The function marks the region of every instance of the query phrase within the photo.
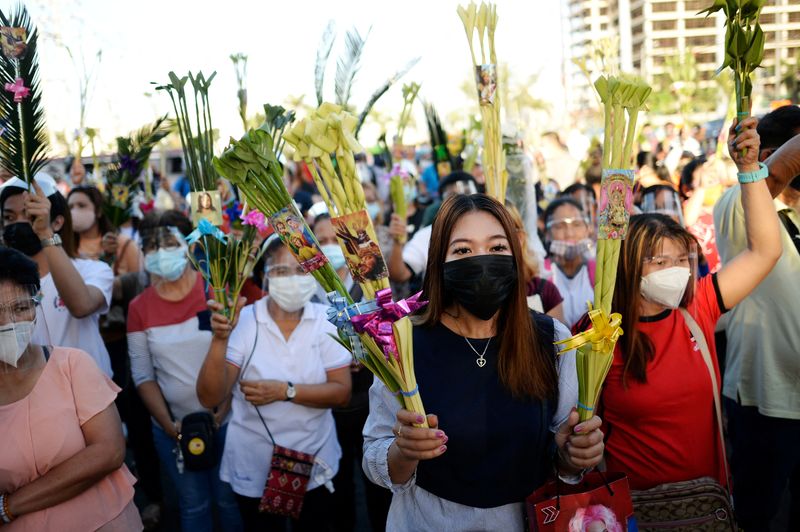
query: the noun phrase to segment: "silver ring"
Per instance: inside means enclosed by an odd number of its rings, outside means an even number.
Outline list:
[[[395,432],[396,439],[402,437],[402,425],[400,425],[398,429]]]

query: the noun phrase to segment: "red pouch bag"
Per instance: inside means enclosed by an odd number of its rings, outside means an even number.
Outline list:
[[[270,471],[267,481],[259,506],[259,511],[298,519],[302,510],[303,502],[314,463],[314,456],[306,453],[274,445]]]
[[[537,490],[525,500],[530,532],[566,532],[592,530],[606,530],[611,532],[637,531],[628,479],[623,473],[603,473],[595,471],[585,475],[581,482],[575,485],[566,484],[559,480],[551,481]]]

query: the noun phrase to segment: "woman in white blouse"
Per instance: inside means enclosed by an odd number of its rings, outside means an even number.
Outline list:
[[[270,472],[273,444],[315,456],[300,517],[291,524],[294,531],[330,529],[332,479],[337,472],[341,451],[337,440],[331,408],[347,405],[351,394],[350,354],[330,336],[336,328],[327,321],[325,306],[309,302],[316,292],[316,281],[303,271],[276,236],[266,243],[265,259],[268,296],[243,309],[238,320],[232,323],[220,313],[220,306],[211,301],[213,340],[197,382],[197,394],[204,406],[211,407],[218,405],[232,392],[232,418],[229,425],[221,469],[221,478],[232,485],[238,501],[246,530],[284,530],[288,518],[259,511],[259,504]]]

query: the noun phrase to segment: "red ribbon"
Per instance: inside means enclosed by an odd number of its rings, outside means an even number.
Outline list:
[[[392,326],[394,322],[412,313],[426,305],[428,301],[419,301],[421,292],[410,297],[396,302],[392,301],[390,288],[380,289],[376,294],[376,303],[379,307],[377,311],[371,313],[358,315],[351,318],[354,329],[357,333],[366,333],[375,340],[382,350],[388,362],[390,356],[399,361],[399,355]]]
[[[25,98],[29,96],[30,92],[30,88],[25,87],[24,83],[22,78],[16,78],[15,83],[5,83],[5,90],[14,94],[14,103],[20,103]]]

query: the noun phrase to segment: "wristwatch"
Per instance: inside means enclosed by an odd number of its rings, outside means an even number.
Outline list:
[[[752,172],[740,172],[737,174],[738,180],[741,184],[744,184],[756,182],[766,178],[769,176],[769,170],[765,163],[759,161],[759,170]]]
[[[62,240],[59,234],[55,233],[52,237],[40,240],[42,247],[57,246],[62,246]]]
[[[296,394],[296,389],[293,384],[292,382],[288,381],[287,384],[288,384],[286,392],[286,401],[291,401],[295,398]]]

